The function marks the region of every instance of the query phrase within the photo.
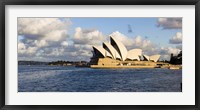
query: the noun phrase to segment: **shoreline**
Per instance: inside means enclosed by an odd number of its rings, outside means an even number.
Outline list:
[[[113,66],[110,66],[106,65],[108,66],[96,65],[91,65],[88,67],[96,69],[114,69],[112,68],[116,69],[120,68],[118,69],[123,68],[141,68],[139,69],[144,68],[161,68],[174,69],[174,70],[177,69],[182,69],[182,66],[180,65],[176,65],[162,66],[115,66],[111,65]]]

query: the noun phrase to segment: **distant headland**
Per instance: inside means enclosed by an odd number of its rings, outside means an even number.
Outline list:
[[[77,66],[82,65],[86,65],[89,63],[86,61],[67,61],[59,60],[57,61],[46,62],[38,61],[18,61],[18,65],[42,65],[57,66]]]

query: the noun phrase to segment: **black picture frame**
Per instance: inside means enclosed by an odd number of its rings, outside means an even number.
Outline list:
[[[2,109],[15,110],[19,110],[23,109],[25,110],[30,109],[47,110],[47,109],[54,110],[52,109],[59,110],[63,109],[72,110],[81,110],[79,109],[88,110],[140,110],[172,110],[198,110],[200,109],[199,104],[199,91],[200,93],[199,81],[200,77],[199,72],[199,53],[200,41],[199,37],[200,29],[200,0],[1,0],[0,7],[0,34],[1,32],[0,41],[0,51],[1,55],[0,60],[0,71],[1,69],[0,78],[0,108]],[[8,5],[195,5],[195,58],[195,105],[83,105],[85,106],[77,105],[5,105],[5,76],[6,72],[5,70],[6,66],[5,57],[6,59],[5,52],[5,13],[5,6]]]

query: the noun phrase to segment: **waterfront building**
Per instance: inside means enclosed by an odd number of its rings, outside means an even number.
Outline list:
[[[160,57],[158,54],[150,56],[142,54],[142,49],[138,49],[138,48],[130,50],[127,50],[127,49],[123,43],[113,36],[110,36],[110,43],[106,42],[103,43],[102,47],[94,46],[93,47],[93,56],[91,59],[90,63],[91,67],[98,68],[98,67],[103,68],[115,68],[124,67],[128,67],[135,68],[133,67],[140,68],[154,68],[158,66],[163,64],[162,62],[158,62]]]

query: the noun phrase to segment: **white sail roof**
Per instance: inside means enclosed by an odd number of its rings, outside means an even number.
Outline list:
[[[95,48],[98,52],[102,54],[103,57],[105,57],[106,50],[104,48],[97,46],[93,46],[93,48]],[[95,50],[94,49],[94,51],[95,51]]]
[[[161,55],[152,55],[151,57],[150,55],[150,60],[156,62],[159,60],[160,56]]]
[[[149,61],[149,56],[147,55],[143,55],[144,59],[148,61]]]
[[[111,44],[104,42],[103,45],[107,47],[107,48],[110,52],[110,53],[114,59],[118,59],[116,58],[120,59],[121,59],[121,58],[119,54]]]
[[[110,54],[111,53],[105,50],[105,57],[109,57],[113,58],[114,57]]]
[[[140,49],[133,49],[129,51],[128,50],[127,59],[136,60],[140,61],[139,55],[140,57],[142,54],[142,50]]]
[[[103,57],[111,57],[112,59],[112,56],[108,51],[101,47],[97,46],[93,46],[93,48],[95,48],[98,52],[102,54]],[[94,49],[94,51],[95,51],[95,50]]]
[[[151,56],[143,55],[146,60],[151,61],[157,62],[159,60],[160,56],[161,55],[153,55]]]
[[[111,41],[111,45],[115,48],[121,57],[121,58],[124,62],[127,56],[127,49],[126,48],[122,43],[112,36],[110,36]]]

